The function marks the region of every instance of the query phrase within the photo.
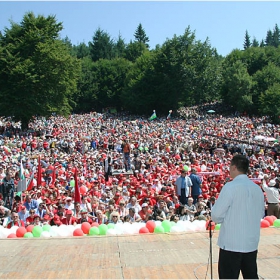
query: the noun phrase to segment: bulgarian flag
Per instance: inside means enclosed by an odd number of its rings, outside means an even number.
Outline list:
[[[20,170],[20,180],[24,180],[25,178],[23,164],[22,165],[22,161],[21,159]]]
[[[35,169],[37,168],[33,168],[33,171],[28,182],[27,187],[27,191],[29,191],[33,189],[34,185],[34,177]]]
[[[76,202],[81,203],[81,199],[80,190],[78,184],[77,172],[77,168],[75,168],[74,176],[75,184],[75,189],[74,198],[74,202]]]
[[[153,113],[149,119],[150,121],[156,119],[157,118],[156,113],[155,109],[154,111],[153,109]]]
[[[168,113],[167,120],[169,120],[171,118],[172,110],[169,110],[169,115]]]

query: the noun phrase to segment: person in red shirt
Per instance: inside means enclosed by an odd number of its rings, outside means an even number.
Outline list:
[[[62,220],[62,224],[69,225],[75,225],[77,224],[76,219],[77,218],[73,217],[73,214],[71,210],[67,210],[65,214],[66,214],[66,218],[65,216]]]
[[[140,210],[138,214],[139,214],[142,220],[142,221],[146,222],[150,219],[149,218],[152,214],[152,212],[147,203],[143,203],[142,205],[142,209]]]
[[[7,224],[7,228],[9,229],[13,227],[14,226],[23,227],[25,226],[23,220],[22,222],[19,218],[19,216],[17,212],[12,212],[11,217],[12,221]]]
[[[93,220],[89,217],[88,216],[88,212],[84,209],[83,208],[80,212],[81,216],[81,218],[77,220],[77,224],[82,224],[83,222],[87,222],[91,224],[93,223]]]

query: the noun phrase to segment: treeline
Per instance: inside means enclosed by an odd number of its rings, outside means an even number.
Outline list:
[[[65,115],[82,112],[97,111],[110,107],[138,114],[150,114],[155,109],[158,115],[166,115],[171,108],[175,112],[179,107],[196,105],[216,100],[223,100],[226,105],[230,105],[233,111],[245,112],[256,115],[269,115],[277,123],[280,115],[280,52],[279,45],[271,45],[269,40],[265,40],[264,44],[251,43],[249,33],[245,33],[245,40],[249,38],[248,45],[244,50],[236,49],[224,58],[218,54],[216,49],[212,47],[208,38],[204,41],[197,40],[193,31],[188,26],[183,35],[175,35],[153,49],[149,48],[149,39],[140,23],[134,32],[134,39],[126,44],[121,35],[115,40],[105,31],[99,28],[93,33],[92,41],[74,46],[68,38],[61,39],[60,35],[63,25],[53,16],[37,16],[28,12],[20,23],[11,22],[11,26],[0,33],[0,110],[2,115],[13,116],[15,120],[21,120],[25,126],[34,115],[48,116],[54,113]],[[277,24],[271,34],[275,41],[277,30]]]

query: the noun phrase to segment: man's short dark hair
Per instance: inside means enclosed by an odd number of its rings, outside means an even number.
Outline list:
[[[232,158],[231,163],[231,165],[235,165],[238,171],[244,174],[247,174],[249,167],[249,160],[245,157],[247,156],[241,155],[236,155]]]

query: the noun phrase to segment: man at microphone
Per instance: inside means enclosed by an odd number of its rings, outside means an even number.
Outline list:
[[[258,279],[257,264],[257,252],[260,235],[260,222],[264,215],[264,196],[260,187],[249,179],[246,174],[249,168],[249,161],[244,155],[236,155],[231,159],[230,170],[230,175],[233,180],[225,184],[211,212],[211,216],[213,221],[221,224],[218,242],[218,246],[220,247],[218,267],[219,279],[238,279],[241,270],[244,279]]]

